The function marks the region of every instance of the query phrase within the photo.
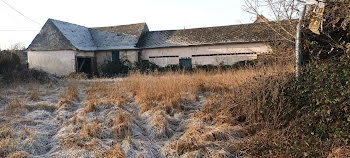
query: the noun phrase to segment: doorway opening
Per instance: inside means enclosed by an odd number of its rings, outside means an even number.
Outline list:
[[[93,71],[92,58],[84,57],[77,57],[77,72],[85,73],[86,74],[90,77],[93,75]]]

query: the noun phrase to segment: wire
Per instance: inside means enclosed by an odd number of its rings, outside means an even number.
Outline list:
[[[0,30],[0,32],[10,32],[23,31],[29,31],[27,32],[34,31],[32,32],[36,31],[40,31],[38,30]]]
[[[40,23],[30,18],[19,11],[12,6],[4,0],[0,0],[7,5],[9,7],[24,17],[34,23],[38,25],[42,25]]]

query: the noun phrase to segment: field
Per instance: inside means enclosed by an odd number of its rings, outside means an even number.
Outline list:
[[[271,66],[260,68],[249,68],[225,71],[217,70],[209,72],[200,71],[192,73],[177,72],[161,74],[156,73],[148,75],[134,73],[125,78],[110,80],[97,79],[93,80],[62,80],[57,83],[41,84],[37,83],[23,84],[15,84],[0,91],[0,155],[12,157],[33,157],[141,157],[242,157],[246,151],[237,148],[253,130],[246,125],[256,122],[258,118],[254,114],[264,103],[264,93],[268,87],[274,94],[268,93],[269,97],[278,97],[278,84],[282,84],[292,74],[293,68],[290,64],[284,66]],[[252,97],[258,93],[261,97]],[[271,85],[271,78],[275,79]]]

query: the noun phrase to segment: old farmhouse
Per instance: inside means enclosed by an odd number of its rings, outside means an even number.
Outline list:
[[[52,19],[49,19],[32,42],[28,48],[28,60],[30,68],[38,69],[61,76],[76,72],[85,72],[90,74],[99,72],[99,68],[104,62],[115,60],[127,60],[133,63],[145,61],[152,62],[163,67],[168,65],[179,64],[184,66],[209,65],[215,65],[222,64],[231,65],[240,61],[256,59],[259,54],[270,52],[271,48],[269,42],[277,38],[265,24],[258,21],[254,23],[248,24],[203,28],[176,30],[154,31],[149,31],[147,24],[145,23],[117,26],[90,28],[70,23]]]

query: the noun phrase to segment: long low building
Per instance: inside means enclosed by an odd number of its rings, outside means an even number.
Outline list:
[[[176,30],[154,31],[149,31],[148,27],[146,23],[106,27],[90,28],[70,23],[52,19],[48,19],[38,35],[34,39],[28,48],[28,58],[29,68],[38,69],[60,76],[76,72],[84,72],[90,74],[98,74],[100,66],[109,61],[118,60],[127,60],[132,63],[149,61],[162,67],[179,64],[188,67],[194,67],[198,65],[231,65],[241,61],[257,59],[258,54],[272,52],[270,42],[280,39],[268,25],[268,23],[257,22],[248,24],[202,28]]]

